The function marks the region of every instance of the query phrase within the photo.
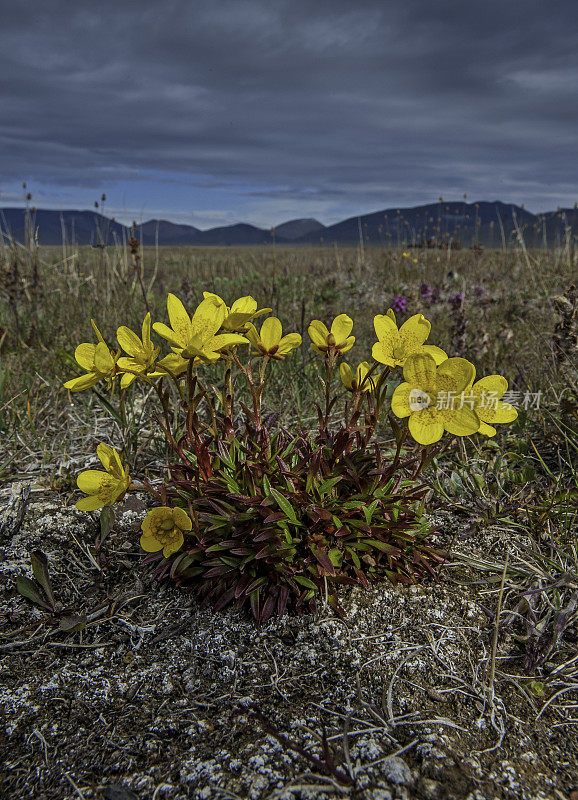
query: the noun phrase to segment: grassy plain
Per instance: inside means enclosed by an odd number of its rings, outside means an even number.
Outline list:
[[[480,256],[468,251],[409,250],[406,258],[400,249],[262,248],[150,248],[143,253],[143,281],[154,320],[166,320],[166,292],[173,291],[190,306],[198,304],[204,290],[216,291],[228,301],[248,293],[281,318],[285,332],[300,331],[306,344],[289,358],[278,372],[278,396],[289,415],[296,417],[310,407],[311,392],[316,390],[316,362],[307,345],[306,327],[312,318],[327,320],[344,311],[354,318],[356,345],[349,355],[352,362],[370,357],[374,314],[384,313],[395,296],[408,298],[405,316],[422,311],[433,324],[429,341],[474,361],[480,374],[503,373],[514,390],[542,391],[542,403],[555,409],[561,390],[568,394],[568,364],[561,369],[554,356],[553,332],[558,318],[552,300],[566,289],[577,269],[572,252],[485,251]],[[5,248],[2,252],[2,298],[0,302],[0,402],[2,406],[3,448],[16,446],[15,468],[32,442],[50,436],[53,457],[60,447],[74,450],[75,425],[66,410],[69,400],[60,383],[78,370],[70,358],[78,342],[94,340],[89,320],[92,316],[111,343],[120,323],[139,331],[145,309],[142,294],[126,248],[111,249]],[[422,283],[440,291],[440,301],[433,304],[420,295]],[[74,399],[79,418],[91,417],[82,408],[94,401],[77,395]],[[463,308],[452,311],[450,297],[463,293]],[[544,418],[534,413],[534,421]]]

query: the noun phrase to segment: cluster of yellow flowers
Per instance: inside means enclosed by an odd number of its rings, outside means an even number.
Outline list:
[[[464,358],[451,358],[440,348],[426,343],[432,326],[421,313],[414,315],[399,327],[393,310],[389,309],[386,314],[373,317],[377,340],[372,348],[373,364],[365,360],[354,370],[344,361],[338,367],[344,388],[359,398],[375,391],[379,380],[375,370],[382,364],[382,376],[397,368],[402,368],[404,381],[394,390],[390,408],[397,417],[408,418],[409,432],[419,444],[429,445],[439,441],[445,431],[458,437],[478,433],[495,436],[494,423],[512,422],[518,414],[514,408],[501,400],[508,387],[506,379],[499,375],[490,375],[475,382],[476,367]],[[122,391],[138,379],[150,384],[157,378],[169,376],[177,382],[189,369],[230,357],[237,345],[251,345],[253,354],[269,360],[282,360],[303,341],[299,333],[283,334],[281,321],[273,316],[266,318],[258,332],[252,320],[270,312],[269,308],[260,309],[252,296],[240,297],[229,307],[217,294],[206,292],[191,317],[175,294],[168,294],[167,307],[170,326],[160,322],[151,323],[150,312],[144,319],[141,337],[124,325],[117,329],[118,350],[111,350],[93,321],[97,344],[83,343],[76,348],[75,359],[86,373],[63,384],[72,391],[81,391],[104,381],[110,385],[119,377]],[[131,485],[130,478],[115,449],[101,443],[96,451],[106,471],[88,470],[79,475],[78,486],[87,496],[76,503],[80,510],[94,510],[121,498]],[[191,530],[191,520],[183,510],[159,507],[149,514],[143,524],[142,547],[149,552],[160,550],[167,556],[181,548],[184,531]],[[353,321],[347,314],[339,314],[328,329],[321,320],[313,320],[308,328],[312,349],[333,364],[354,346]],[[169,344],[171,352],[160,359],[161,349],[151,341],[151,328]]]

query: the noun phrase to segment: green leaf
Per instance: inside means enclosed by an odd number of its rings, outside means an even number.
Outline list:
[[[544,685],[542,681],[531,680],[528,687],[532,695],[538,698],[542,698],[545,696]]]
[[[366,521],[369,526],[372,520],[373,515],[376,509],[379,504],[379,499],[375,499],[369,506],[363,506],[362,510]]]
[[[264,473],[262,481],[264,494],[268,495],[268,496],[272,494],[270,483],[267,477]]]
[[[332,515],[332,520],[338,530],[340,530],[344,525],[344,524],[339,518],[334,515]]]
[[[85,615],[72,614],[61,619],[59,627],[63,632],[72,633],[82,630],[87,625],[87,619]]]
[[[36,579],[42,588],[47,599],[52,609],[55,607],[55,601],[52,590],[48,569],[48,560],[45,554],[41,550],[36,550],[31,553],[30,557],[33,573]]]
[[[120,414],[108,400],[105,396],[101,394],[98,390],[93,388],[93,392],[96,396],[103,407],[119,424],[123,428],[125,427],[125,423],[122,418]]]
[[[376,539],[364,539],[363,544],[373,547],[385,553],[398,553],[400,549]]]
[[[48,603],[37,584],[30,579],[24,576],[17,577],[16,587],[18,592],[23,596],[35,604],[46,610],[52,611],[53,609]]]
[[[270,495],[274,498],[281,509],[293,524],[301,525],[291,504],[279,491],[273,488],[270,488]]]
[[[359,557],[351,547],[346,548],[349,553],[351,557],[351,559],[355,567],[360,568],[361,564]]]
[[[227,485],[227,488],[233,492],[241,494],[241,488],[238,483],[233,476],[223,473],[223,477]]]
[[[336,477],[324,480],[319,484],[318,488],[319,494],[321,498],[330,493],[332,489],[336,484],[342,480],[342,476],[338,476]]]
[[[343,555],[341,551],[336,548],[332,548],[334,549],[329,550],[328,555],[332,563],[336,567],[340,567],[343,559]]]
[[[298,584],[304,587],[312,589],[317,590],[316,584],[311,580],[305,577],[299,576],[295,576],[294,579]]]
[[[106,538],[113,529],[115,522],[115,513],[113,509],[110,505],[105,505],[102,509],[100,515],[100,532],[101,532],[99,545],[102,545]]]

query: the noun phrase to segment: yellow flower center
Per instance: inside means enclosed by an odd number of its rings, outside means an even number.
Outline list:
[[[153,535],[156,540],[165,546],[175,540],[178,536],[179,532],[172,519],[167,519],[162,521],[159,525],[155,527]]]

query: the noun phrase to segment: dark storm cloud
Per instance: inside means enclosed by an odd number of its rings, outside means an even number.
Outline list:
[[[173,179],[207,187],[230,184],[253,199],[316,198],[353,210],[431,199],[441,193],[466,191],[480,198],[525,200],[532,206],[568,201],[575,191],[578,174],[575,140],[578,118],[577,6],[575,0],[487,0],[483,3],[421,0],[343,2],[339,0],[206,0],[194,2],[40,2],[0,0],[2,35],[0,51],[0,178],[4,181],[31,179],[51,186],[105,188],[110,182]]]

